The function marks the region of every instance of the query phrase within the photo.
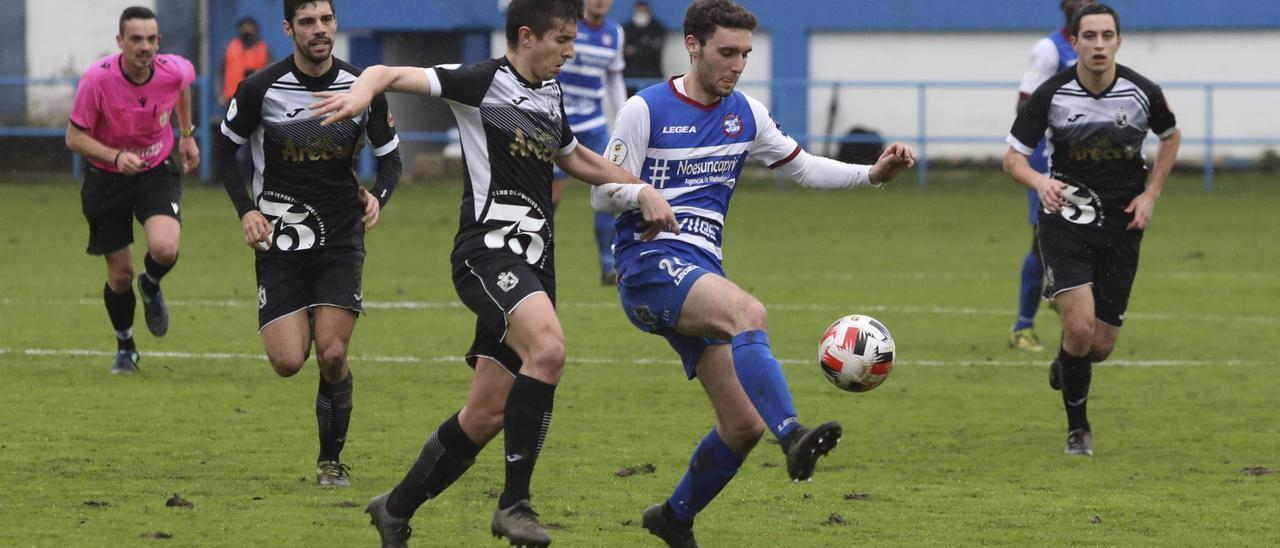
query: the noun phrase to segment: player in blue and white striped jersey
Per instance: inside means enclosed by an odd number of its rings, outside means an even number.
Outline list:
[[[1044,264],[1035,234],[1038,224],[1039,198],[1034,190],[1028,190],[1029,221],[1033,234],[1031,247],[1024,259],[1020,274],[1019,302],[1017,318],[1008,336],[1008,347],[1036,352],[1044,350],[1034,330],[1035,320],[1041,299],[1044,282]],[[1053,76],[1075,65],[1077,57],[1070,40],[1069,26],[1073,15],[1082,7],[1094,3],[1096,0],[1061,0],[1059,6],[1065,17],[1064,26],[1037,41],[1032,50],[1030,63],[1019,86],[1018,108],[1022,107],[1040,85]],[[1029,158],[1031,166],[1038,172],[1046,175],[1049,171],[1049,161],[1046,146],[1047,140],[1042,139]]]
[[[625,39],[622,27],[615,21],[607,17],[613,0],[586,0],[582,19],[577,21],[577,35],[574,43],[575,57],[565,63],[556,79],[563,93],[564,108],[570,127],[582,145],[601,155],[610,139],[604,105],[606,96],[615,111],[621,108],[627,97],[622,72],[625,66],[623,47]],[[612,216],[605,212],[595,212],[594,227],[602,283],[610,286],[616,284],[616,273],[610,246],[615,236]],[[569,176],[563,171],[556,168],[552,197],[553,207],[558,206],[564,179]]]
[[[765,308],[756,298],[726,279],[722,266],[722,236],[729,204],[747,158],[781,169],[807,188],[835,189],[878,186],[914,164],[914,152],[898,142],[890,146],[873,166],[847,164],[807,154],[772,118],[764,105],[734,89],[751,51],[755,16],[730,0],[695,0],[686,13],[683,32],[692,63],[688,72],[637,93],[620,111],[606,157],[657,188],[671,205],[680,226],[679,234],[665,233],[650,241],[642,241],[641,217],[631,196],[639,192],[635,185],[603,185],[592,190],[595,209],[617,211],[615,250],[622,304],[627,317],[641,330],[665,337],[682,359],[688,378],[698,377],[716,412],[717,424],[698,446],[685,476],[666,503],[653,505],[644,513],[643,526],[673,546],[693,546],[692,520],[726,486],[766,428],[777,437],[786,456],[789,476],[794,480],[810,479],[816,460],[836,446],[842,431],[835,421],[810,429],[799,424],[786,379],[770,348]]]

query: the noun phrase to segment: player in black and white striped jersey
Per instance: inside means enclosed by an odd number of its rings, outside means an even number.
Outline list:
[[[1061,391],[1068,419],[1067,454],[1093,455],[1093,435],[1086,411],[1092,364],[1106,360],[1116,345],[1137,269],[1141,240],[1177,155],[1181,139],[1175,117],[1158,85],[1114,60],[1121,43],[1119,16],[1106,4],[1092,4],[1078,11],[1071,22],[1071,37],[1078,59],[1075,69],[1062,72],[1042,84],[1020,110],[1007,141],[1010,145],[1003,168],[1018,182],[1036,191],[1042,206],[1037,233],[1046,267],[1046,296],[1055,299],[1064,324],[1060,350],[1050,369],[1050,386]],[[1037,144],[1047,135],[1051,168],[1048,175],[1034,171],[1027,159]],[[1153,168],[1148,170],[1142,149],[1148,131],[1160,137],[1160,146]]]
[[[307,108],[318,92],[346,93],[362,71],[332,55],[332,42],[336,34],[336,16],[331,2],[288,0],[284,3],[285,29],[296,45],[292,55],[250,76],[239,85],[213,148],[215,175],[224,184],[241,220],[246,244],[256,249],[259,330],[274,371],[286,377],[296,374],[307,360],[313,340],[321,376],[315,405],[321,446],[317,463],[317,482],[322,485],[348,486],[350,479],[339,457],[345,443],[352,406],[352,379],[347,362],[347,348],[363,301],[362,278],[365,232],[374,227],[402,172],[397,138],[385,97],[379,95],[369,109],[351,121],[327,126]],[[351,167],[367,137],[377,159],[377,180],[372,193],[360,186]],[[236,151],[248,143],[254,160],[253,199],[248,195],[237,171]]]

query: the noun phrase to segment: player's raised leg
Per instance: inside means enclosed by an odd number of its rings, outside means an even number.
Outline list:
[[[169,325],[169,315],[160,282],[174,267],[178,258],[181,227],[179,219],[168,215],[156,214],[147,218],[144,222],[148,251],[144,258],[145,272],[138,277],[138,286],[143,302],[145,319],[150,332],[157,337],[164,336],[167,332]],[[174,216],[178,214],[178,203],[175,199],[164,207],[172,207]]]
[[[507,400],[515,379],[514,375],[491,358],[477,358],[472,382],[465,406],[446,420],[428,437],[417,459],[403,479],[391,491],[373,499],[366,510],[371,515],[371,522],[379,531],[384,546],[405,546],[411,532],[408,523],[421,505],[439,496],[471,467],[481,449],[502,430]]]
[[[347,351],[357,318],[357,312],[348,309],[331,306],[314,307],[315,318],[313,331],[320,376],[316,400],[316,414],[320,448],[317,460],[317,481],[319,485],[345,487],[350,485],[349,467],[342,463],[340,456],[345,444],[353,406],[353,378],[348,365]]]
[[[684,476],[667,501],[649,507],[643,514],[642,525],[652,534],[664,540],[670,547],[693,548],[697,546],[692,527],[697,514],[707,507],[736,474],[747,456],[758,442],[766,427],[735,373],[732,349],[727,345],[709,345],[701,356],[696,367],[696,374],[711,402],[717,417],[717,426],[706,434],[695,450]]]
[[[767,329],[767,311],[762,303],[724,277],[708,273],[696,280],[683,304],[675,329],[679,334],[726,339],[732,343],[732,359],[736,375],[750,400],[780,444],[788,462],[788,473],[793,480],[810,480],[817,459],[831,451],[838,444],[842,431],[838,423],[830,422],[809,430],[799,422],[788,384],[779,363],[773,355]]]

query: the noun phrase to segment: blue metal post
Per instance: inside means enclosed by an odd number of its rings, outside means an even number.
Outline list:
[[[928,165],[927,144],[928,140],[927,135],[927,94],[928,84],[921,82],[918,86],[918,142],[918,189],[923,192],[927,189]]]
[[[199,143],[202,149],[202,159],[199,169],[199,176],[202,182],[207,182],[211,180],[211,156],[212,152],[211,109],[212,94],[209,75],[197,77],[196,83],[199,87],[198,102],[198,118],[196,123]]]
[[[1204,144],[1205,148],[1204,157],[1204,190],[1207,192],[1213,192],[1215,185],[1214,176],[1214,137],[1213,133],[1214,121],[1213,115],[1214,93],[1214,86],[1211,84],[1206,84],[1205,89],[1205,135]]]

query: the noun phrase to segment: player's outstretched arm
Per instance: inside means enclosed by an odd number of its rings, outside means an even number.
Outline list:
[[[901,171],[914,166],[916,157],[914,152],[903,143],[894,143],[884,151],[874,166],[850,164],[824,157],[812,155],[801,149],[793,157],[780,166],[781,170],[805,188],[824,190],[834,190],[872,186],[893,180]]]
[[[669,204],[658,191],[632,174],[602,157],[579,143],[570,154],[558,158],[557,163],[561,169],[574,178],[594,186],[606,185],[611,191],[626,186],[611,194],[615,199],[630,206],[620,210],[639,209],[642,213],[646,230],[642,236],[642,240],[650,240],[660,232],[665,231],[679,234],[679,226]]]
[[[321,122],[321,126],[328,126],[357,117],[368,109],[374,98],[379,94],[387,91],[431,95],[431,85],[426,73],[423,69],[415,67],[391,67],[376,65],[364,70],[347,93],[319,92],[315,94],[323,99],[309,107],[316,116],[331,115]]]
[[[1161,194],[1166,181],[1171,171],[1180,147],[1181,137],[1181,131],[1175,128],[1172,133],[1161,139],[1156,160],[1146,185],[1146,189],[1138,196],[1134,198],[1124,211],[1133,214],[1133,218],[1126,228],[1130,230],[1141,230],[1146,229],[1150,222],[1156,201]]]
[[[570,154],[556,158],[556,162],[559,167],[573,178],[591,185],[599,185],[607,183],[644,183],[640,179],[579,143]]]
[[[1011,147],[1007,150],[1003,163],[1004,171],[1017,182],[1037,192],[1042,206],[1051,213],[1056,213],[1066,205],[1066,184],[1039,172],[1032,168],[1029,162],[1028,156]]]
[[[869,170],[869,178],[873,185],[891,181],[895,178],[904,170],[913,167],[916,161],[916,154],[906,144],[895,142],[885,149],[877,161]]]

